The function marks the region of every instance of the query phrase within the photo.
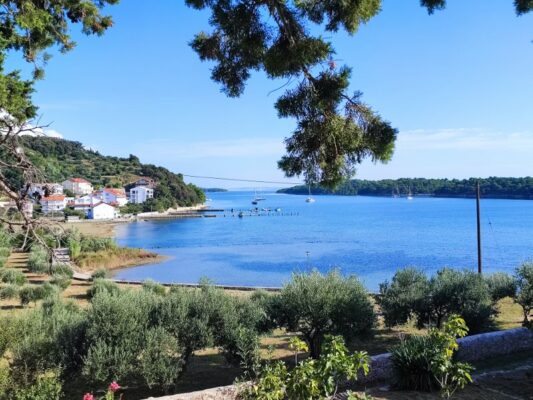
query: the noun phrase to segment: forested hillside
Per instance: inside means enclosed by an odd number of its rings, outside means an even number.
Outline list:
[[[463,180],[453,179],[441,179],[407,178],[372,181],[368,180],[351,180],[341,185],[335,190],[331,190],[320,187],[313,187],[311,192],[315,195],[324,194],[349,195],[382,196],[391,196],[396,195],[405,196],[410,192],[414,195],[422,195],[438,197],[474,197],[476,193],[476,187],[478,180],[480,184],[482,197],[489,198],[533,199],[533,177],[513,178],[490,177],[485,179],[472,178]],[[305,186],[297,186],[279,190],[280,193],[295,194],[307,194],[309,189]]]
[[[177,205],[188,206],[203,203],[205,199],[204,192],[199,188],[191,184],[185,184],[181,175],[172,173],[168,169],[150,164],[142,164],[137,156],[131,155],[127,158],[123,158],[112,156],[104,156],[96,151],[84,148],[82,144],[78,142],[46,137],[38,137],[22,136],[21,141],[33,163],[39,167],[44,174],[43,179],[49,182],[59,182],[72,177],[81,177],[87,179],[96,187],[122,187],[142,176],[153,178],[156,182],[154,208],[161,209],[172,207]]]

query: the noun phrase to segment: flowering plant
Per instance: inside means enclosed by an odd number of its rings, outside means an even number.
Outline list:
[[[106,393],[104,397],[103,397],[99,400],[114,400],[115,398],[115,392],[117,392],[121,387],[116,381],[112,381],[109,385]],[[86,393],[83,398],[83,400],[96,400],[93,394],[91,393]],[[122,399],[122,395],[120,395],[119,399]]]

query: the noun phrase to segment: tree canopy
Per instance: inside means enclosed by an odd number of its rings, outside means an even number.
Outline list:
[[[387,162],[392,156],[397,130],[362,100],[362,93],[348,89],[351,71],[348,66],[336,66],[334,45],[324,37],[329,33],[342,30],[355,35],[360,25],[367,22],[381,11],[381,0],[330,0],[326,1],[308,0],[263,0],[251,1],[211,0],[185,0],[190,7],[211,10],[211,32],[199,32],[191,43],[192,48],[198,53],[201,59],[215,62],[211,78],[222,85],[222,91],[232,98],[242,94],[252,70],[263,70],[270,79],[282,78],[287,80],[287,86],[297,80],[295,87],[288,88],[275,104],[279,116],[296,118],[297,126],[291,136],[285,139],[287,154],[277,163],[288,177],[303,175],[308,183],[317,183],[330,188],[353,175],[358,164],[369,157],[372,161]],[[446,6],[446,0],[421,0],[421,5],[431,13]],[[533,10],[533,0],[515,0],[514,5],[518,15]]]

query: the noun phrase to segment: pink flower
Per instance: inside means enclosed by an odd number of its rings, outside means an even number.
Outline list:
[[[115,381],[114,381],[109,385],[108,390],[110,390],[111,392],[115,392],[121,388],[119,384]]]
[[[90,393],[86,393],[83,398],[83,400],[94,400],[94,396]]]

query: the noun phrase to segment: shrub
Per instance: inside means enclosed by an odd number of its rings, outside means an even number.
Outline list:
[[[36,382],[32,385],[14,390],[13,400],[60,400],[62,396],[62,384],[59,378],[59,373],[56,371],[51,371],[38,376]]]
[[[4,300],[9,299],[13,299],[17,297],[18,297],[18,285],[9,284],[8,285],[2,286],[0,289],[0,299]]]
[[[21,304],[24,306],[28,305],[31,302],[36,303],[37,301],[52,297],[54,295],[58,292],[57,286],[52,285],[48,281],[40,285],[27,285],[22,287],[19,291],[19,296]]]
[[[497,312],[495,305],[492,300],[488,285],[481,275],[467,270],[462,271],[444,268],[431,278],[429,284],[429,293],[414,305],[414,312],[417,317],[418,326],[423,327],[426,323],[440,327],[449,315],[457,314],[462,316],[469,328],[471,333],[477,333],[490,327],[493,317]]]
[[[119,286],[115,282],[105,279],[98,278],[100,279],[95,279],[91,287],[87,290],[87,296],[92,299],[97,293],[102,292],[106,292],[112,294],[117,294],[120,290]]]
[[[113,249],[117,248],[117,244],[115,242],[112,238],[102,238],[86,236],[82,236],[80,242],[81,252],[97,252],[97,251]]]
[[[118,379],[122,381],[134,380],[143,381],[150,386],[160,382],[169,385],[174,384],[178,376],[175,370],[183,364],[180,360],[182,350],[178,340],[162,326],[155,324],[152,318],[152,314],[159,297],[147,292],[126,290],[114,294],[104,291],[97,292],[91,303],[88,315],[87,343],[88,347],[87,355],[84,359],[84,375],[93,381],[102,383],[114,379]],[[164,352],[167,358],[160,363],[156,363],[150,367],[145,363],[153,361],[155,356],[159,352]],[[173,380],[169,382],[168,377],[172,375]]]
[[[61,275],[54,275],[52,279],[50,280],[50,284],[56,286],[62,291],[66,290],[71,284],[71,280],[72,279],[67,276]]]
[[[143,281],[142,285],[142,289],[157,295],[165,295],[166,291],[165,287],[162,285],[150,279]]]
[[[397,271],[390,283],[386,281],[380,285],[380,295],[377,300],[380,306],[384,317],[385,323],[388,327],[406,323],[411,316],[413,316],[414,311],[420,307],[420,302],[428,295],[429,289],[429,281],[422,271],[415,268],[408,268]]]
[[[52,275],[56,276],[60,276],[64,277],[71,278],[73,277],[74,273],[70,265],[63,263],[57,263],[52,266]]]
[[[0,282],[16,285],[20,286],[26,283],[27,279],[25,275],[20,271],[15,269],[9,268],[0,269]]]
[[[311,356],[315,358],[320,354],[321,344],[326,334],[342,335],[347,341],[357,335],[371,332],[375,319],[372,303],[370,301],[368,292],[355,276],[343,277],[336,271],[323,275],[316,270],[309,274],[294,274],[291,281],[282,290],[280,294],[280,314],[275,317],[279,324],[294,332],[301,332],[309,347]]]
[[[368,373],[370,359],[366,352],[349,353],[342,337],[326,336],[323,346],[323,352],[317,360],[308,359],[297,364],[295,368],[290,371],[282,361],[271,364],[267,364],[259,373],[258,377],[249,385],[243,385],[239,390],[240,398],[247,400],[314,400],[332,398],[337,392],[339,384],[343,383],[347,380],[356,380],[359,372]]]
[[[529,316],[533,308],[533,262],[526,262],[516,269],[516,275],[517,294],[514,301],[521,306],[523,311],[524,320],[523,321],[525,327],[530,325]]]
[[[44,369],[61,369],[66,376],[79,371],[81,367],[82,357],[85,352],[86,313],[72,303],[65,303],[53,298],[45,301],[40,307],[23,314],[15,325],[14,339],[10,342],[10,351],[12,355],[12,372],[17,381],[22,382],[31,381]]]
[[[516,293],[517,288],[515,279],[511,276],[505,273],[498,272],[485,277],[493,302],[496,302],[506,297],[514,297]]]
[[[42,247],[37,245],[33,245],[30,252],[28,260],[28,267],[31,272],[38,273],[48,273],[50,269],[49,255],[46,249]]]
[[[99,279],[103,279],[108,277],[108,271],[104,268],[99,268],[99,269],[94,272],[93,271],[92,278],[94,280]]]
[[[69,253],[72,260],[75,260],[80,256],[82,247],[80,242],[74,240],[70,240],[68,243],[69,247]]]
[[[398,388],[402,389],[422,391],[431,391],[435,389],[441,390],[444,397],[450,397],[457,389],[462,388],[468,383],[473,382],[470,375],[472,368],[469,364],[453,361],[453,354],[459,348],[455,338],[466,336],[468,329],[463,319],[456,316],[450,316],[449,320],[443,324],[441,331],[433,327],[426,336],[413,336],[404,341],[392,350],[392,361],[395,377],[395,383]]]

